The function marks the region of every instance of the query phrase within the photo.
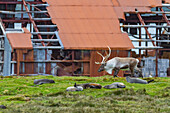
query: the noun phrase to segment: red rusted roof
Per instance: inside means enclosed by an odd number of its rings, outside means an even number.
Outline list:
[[[112,1],[114,5],[115,3],[114,8],[119,19],[125,19],[124,16],[121,15],[124,15],[124,12],[134,12],[136,8],[137,10],[138,8],[138,11],[146,13],[144,12],[152,12],[149,10],[153,7],[160,6],[162,5],[162,0],[112,0]]]
[[[129,38],[126,33],[124,34],[60,34],[60,38],[63,38],[60,40],[62,40],[64,47],[64,48],[69,49],[90,49],[88,50],[93,49],[106,49],[108,45],[112,49],[117,49],[124,50],[128,50],[133,48],[133,46]]]
[[[170,3],[170,0],[164,0],[166,4],[167,3]]]
[[[113,2],[110,0],[46,0],[47,2],[50,6],[48,7],[47,8],[50,15],[52,19],[52,22],[58,26],[59,30],[59,34],[62,44],[63,42],[64,49],[96,49],[107,48],[107,46],[109,46],[113,49],[121,49],[125,50],[132,49],[133,45],[130,40],[128,36],[123,34],[120,29],[120,26],[117,15],[113,7]]]
[[[12,49],[33,49],[32,43],[31,40],[31,34],[28,30],[24,28],[24,33],[7,33],[7,37],[12,47]]]
[[[124,7],[150,7],[161,6],[162,4],[162,0],[111,0],[114,1],[118,1],[119,5],[119,6]]]

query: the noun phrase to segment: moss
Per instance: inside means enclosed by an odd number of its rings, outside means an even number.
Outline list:
[[[54,112],[61,113],[68,113],[72,112],[77,113],[90,113],[88,112],[99,113],[103,112],[112,113],[143,113],[147,112],[148,113],[166,112],[168,113],[169,109],[169,104],[170,98],[169,100],[170,88],[170,78],[154,78],[155,81],[149,84],[135,84],[127,83],[125,78],[115,78],[108,76],[96,77],[68,77],[40,76],[18,77],[15,76],[6,78],[5,76],[0,79],[0,104],[8,107],[4,110],[0,110],[4,113],[25,112],[29,113],[30,111],[33,112],[50,113]],[[125,84],[127,88],[121,89],[85,89],[80,92],[66,92],[66,87],[73,86],[75,82],[79,84],[92,82],[101,84],[102,86],[110,84],[114,82],[121,82]],[[45,84],[36,86],[35,87],[33,83],[34,79],[52,79],[56,82],[53,84]]]

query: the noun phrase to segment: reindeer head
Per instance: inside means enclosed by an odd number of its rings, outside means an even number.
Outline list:
[[[95,64],[101,64],[100,69],[99,67],[98,72],[104,71],[105,70],[106,62],[107,64],[106,60],[110,57],[111,53],[111,50],[109,46],[108,47],[109,51],[109,55],[105,50],[106,56],[104,57],[101,53],[97,52],[100,56],[102,56],[103,59],[102,62],[95,62]]]

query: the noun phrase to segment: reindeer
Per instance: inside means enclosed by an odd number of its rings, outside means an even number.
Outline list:
[[[107,61],[106,60],[110,57],[111,53],[111,50],[109,46],[108,45],[109,51],[109,55],[105,50],[106,56],[104,57],[101,53],[97,52],[100,56],[102,56],[103,59],[102,62],[95,62],[95,64],[101,64],[100,69],[99,67],[98,72],[104,71],[104,70],[110,74],[112,74],[113,69],[114,71],[113,77],[118,77],[117,75],[119,71],[119,70],[126,69],[130,69],[131,73],[131,76],[134,76],[134,71],[138,71],[139,72],[139,76],[142,77],[143,77],[141,71],[137,66],[137,65],[139,61],[138,59],[133,58],[129,57],[123,58],[119,57],[115,57]]]

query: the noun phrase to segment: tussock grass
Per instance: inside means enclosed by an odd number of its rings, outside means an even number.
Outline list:
[[[155,78],[154,77],[155,81],[149,84],[132,84],[126,82],[125,78],[114,78],[110,76],[96,77],[65,77],[43,76],[21,77],[1,77],[0,82],[1,89],[0,87],[0,105],[4,105],[7,106],[7,109],[0,109],[0,113],[135,113],[161,113],[159,112],[168,113],[170,110],[170,78]],[[77,84],[86,83],[98,83],[102,85],[102,86],[110,84],[114,82],[123,82],[127,87],[123,89],[85,89],[80,92],[66,92],[66,87],[73,86],[76,81]],[[34,79],[52,79],[56,82],[53,84],[45,84],[37,86],[33,84]],[[150,80],[150,78],[145,78],[146,80]]]

